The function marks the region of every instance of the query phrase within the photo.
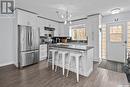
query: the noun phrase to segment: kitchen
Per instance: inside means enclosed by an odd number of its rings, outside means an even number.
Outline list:
[[[16,3],[15,14],[6,15],[2,14],[0,15],[1,17],[0,25],[5,29],[9,29],[8,32],[11,37],[7,37],[4,30],[2,32],[0,37],[6,37],[9,39],[5,41],[3,38],[1,38],[2,44],[6,43],[7,48],[1,45],[1,49],[11,49],[9,50],[5,50],[1,51],[3,58],[3,60],[1,56],[0,67],[0,81],[1,87],[6,87],[10,86],[13,87],[17,86],[24,87],[22,86],[29,87],[59,87],[63,86],[68,87],[76,87],[74,86],[85,87],[87,86],[92,87],[105,87],[109,85],[116,87],[124,85],[127,87],[129,84],[127,80],[127,77],[125,73],[119,73],[118,70],[116,72],[105,65],[105,68],[101,66],[104,64],[104,60],[109,62],[112,61],[121,62],[125,62],[124,59],[118,60],[120,59],[106,59],[102,58],[103,53],[105,48],[101,45],[104,44],[102,39],[104,33],[102,34],[104,28],[103,25],[108,24],[112,21],[129,21],[129,12],[123,12],[118,14],[114,14],[111,18],[111,14],[107,15],[102,14],[95,11],[90,14],[88,12],[84,17],[73,18],[74,15],[70,13],[66,10],[56,9],[50,9],[44,8],[44,12],[39,12],[43,10],[32,9],[25,6],[25,7],[20,4],[21,3],[25,4],[25,2],[20,1]],[[107,57],[112,54],[108,51],[111,50],[114,54],[113,49],[106,49],[109,54],[105,57]],[[120,38],[114,39],[113,37],[112,41],[119,40],[120,42]],[[110,32],[107,29],[106,32]],[[8,40],[10,44],[8,46]],[[113,54],[114,57],[118,57]],[[110,44],[111,46],[115,45]],[[50,10],[52,13],[51,15]],[[4,83],[7,82],[7,84]]]

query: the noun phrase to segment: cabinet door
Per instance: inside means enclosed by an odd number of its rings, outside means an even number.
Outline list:
[[[66,25],[64,27],[64,36],[69,37],[69,27],[70,26]]]
[[[44,45],[40,45],[40,60],[43,60],[47,58],[47,45],[45,43]]]
[[[38,28],[38,20],[37,15],[29,13],[28,14],[28,24],[32,26],[37,26]]]
[[[54,28],[55,28],[54,35],[55,36],[59,36],[59,32],[60,34],[59,29],[59,23],[54,22],[53,21],[51,26]]]
[[[62,23],[60,23],[59,22],[58,27],[56,32],[57,36],[62,37],[60,36],[64,36],[64,28]]]
[[[64,37],[68,37],[69,35],[69,26],[67,25],[62,24],[64,23],[60,23],[59,26],[59,36]]]
[[[26,13],[20,10],[17,10],[17,21],[18,25],[27,25],[28,17],[28,15],[26,14],[24,14]]]
[[[17,21],[19,25],[24,25],[35,26],[39,25],[37,23],[38,18],[37,20],[37,15],[27,12],[21,10],[17,10]]]
[[[59,33],[59,28],[55,28],[54,35],[55,36],[59,36],[60,34],[59,35],[60,31]]]
[[[48,32],[45,30],[44,31],[44,26],[40,26],[40,36],[46,36],[44,35]]]
[[[60,36],[65,36],[65,32],[64,34],[65,31],[64,28],[64,24],[60,24]]]

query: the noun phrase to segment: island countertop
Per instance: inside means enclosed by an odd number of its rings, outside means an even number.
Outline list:
[[[58,48],[70,49],[75,50],[86,51],[95,47],[86,45],[82,45],[68,44],[53,44],[48,47],[53,48],[55,48],[53,47]]]

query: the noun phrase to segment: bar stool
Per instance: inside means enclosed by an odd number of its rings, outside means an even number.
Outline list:
[[[63,74],[64,76],[65,68],[65,58],[67,57],[68,51],[63,50],[59,50],[58,52],[58,56],[56,62],[57,60],[57,64],[58,64],[60,59],[61,58],[62,58],[62,68]],[[55,72],[57,71],[57,67],[56,65]],[[61,57],[60,57],[60,56],[61,54]]]
[[[70,52],[69,57],[68,65],[67,76],[65,77],[68,77],[70,66],[70,64],[72,60],[72,58],[75,58],[76,62],[75,60],[76,64],[76,70],[77,82],[79,82],[79,60],[82,55],[82,53],[74,52]]]
[[[54,70],[55,60],[57,57],[56,53],[58,53],[58,50],[54,49],[50,49],[49,52],[49,56],[51,51],[52,55],[52,70]]]

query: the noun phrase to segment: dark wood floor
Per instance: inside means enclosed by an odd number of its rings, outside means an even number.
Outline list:
[[[72,73],[72,72],[70,73],[68,78],[62,75],[62,70],[60,69],[56,72],[53,71],[49,68],[48,67],[46,61],[43,61],[38,64],[28,67],[24,68],[23,70],[19,70],[14,67],[16,66],[11,65],[3,67],[0,68],[0,87],[130,87],[128,86],[119,86],[122,85],[127,85],[129,84],[127,80],[126,75],[123,73],[116,72],[97,67],[99,65],[97,64],[94,65],[94,70],[92,74],[88,77],[87,78],[82,76],[80,76],[80,82],[78,83],[76,83],[76,74]]]

